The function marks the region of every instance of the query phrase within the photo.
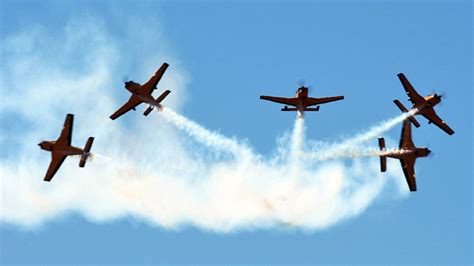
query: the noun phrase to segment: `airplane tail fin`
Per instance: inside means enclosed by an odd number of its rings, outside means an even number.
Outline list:
[[[401,111],[405,113],[410,111],[397,99],[393,101]],[[411,116],[407,118],[412,122],[415,127],[420,127],[420,125],[418,121],[416,120],[414,116]]]
[[[84,167],[86,163],[87,158],[91,155],[90,150],[92,146],[94,139],[94,137],[89,137],[89,138],[86,143],[83,154],[81,157],[81,159],[79,165],[80,167]]]
[[[166,98],[171,91],[169,90],[167,90],[161,94],[156,100],[156,101],[158,104]],[[149,106],[142,115],[147,116],[154,108],[154,106]]]
[[[315,107],[317,108],[308,108],[308,107],[302,110],[306,111],[319,111],[320,106]]]
[[[386,156],[384,155],[380,155],[380,160],[381,172],[385,172],[386,170]],[[379,139],[378,137],[378,142],[380,150],[381,151],[385,151],[385,142],[384,138],[380,137]]]

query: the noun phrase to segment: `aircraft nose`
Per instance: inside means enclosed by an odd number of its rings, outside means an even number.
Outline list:
[[[432,152],[431,150],[427,148],[426,150],[428,155],[429,154]]]

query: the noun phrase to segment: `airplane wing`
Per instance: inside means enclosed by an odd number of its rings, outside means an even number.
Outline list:
[[[130,110],[135,108],[138,105],[143,102],[138,96],[134,95],[132,95],[126,103],[118,109],[115,113],[110,116],[111,119],[114,120],[124,114]]]
[[[309,98],[305,99],[305,105],[308,106],[322,104],[335,101],[342,100],[344,99],[344,96],[334,96],[334,97],[316,98]]]
[[[66,155],[62,155],[54,152],[52,152],[52,160],[50,164],[46,174],[44,178],[44,181],[51,181],[51,180],[62,164],[66,158],[67,157]]]
[[[409,187],[410,191],[415,191],[417,190],[416,183],[416,178],[414,168],[415,162],[414,158],[413,160],[400,159],[401,164],[407,183]]]
[[[285,98],[281,97],[265,96],[260,96],[260,99],[265,100],[266,100],[279,103],[288,105],[295,106],[297,105],[297,98]]]
[[[140,87],[139,91],[142,93],[151,94],[156,87],[158,83],[161,79],[169,65],[167,63],[163,63],[162,65],[150,79],[144,84]]]
[[[433,108],[427,108],[422,111],[422,115],[431,122],[433,123],[448,134],[450,135],[454,134],[454,130],[451,129],[436,113]]]
[[[400,139],[399,148],[410,148],[414,147],[414,144],[412,140],[411,128],[411,124],[409,120],[407,119],[405,120],[404,120]]]
[[[74,116],[73,114],[67,114],[66,118],[65,119],[64,125],[60,135],[57,141],[57,142],[64,143],[68,145],[71,145],[72,137],[72,132]]]
[[[403,73],[400,73],[397,75],[401,82],[409,98],[412,103],[416,103],[423,102],[424,100],[424,98],[416,92],[416,91],[410,83]]]

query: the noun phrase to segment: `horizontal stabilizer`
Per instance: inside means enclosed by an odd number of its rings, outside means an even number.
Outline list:
[[[156,100],[157,106],[155,107],[159,108],[160,111],[162,107],[161,106],[159,103],[165,99],[171,91],[169,90],[167,90],[161,94]],[[146,116],[153,110],[155,106],[149,106],[142,115]]]
[[[379,147],[380,151],[384,151],[385,149],[385,141],[383,137],[379,137],[378,140]]]
[[[145,111],[143,114],[145,116],[146,116],[155,108],[153,106],[149,106]]]
[[[159,103],[166,98],[171,91],[169,90],[167,90],[161,94],[161,95],[155,100]]]
[[[317,108],[306,108],[302,111],[319,111],[320,106],[315,107]]]
[[[296,111],[299,109],[295,108],[288,108],[286,105],[285,107],[280,110],[283,111]]]
[[[81,157],[81,159],[79,165],[80,167],[84,167],[87,159],[90,155],[90,150],[92,146],[94,139],[94,137],[89,137],[88,141],[87,141],[84,149],[83,154]]]
[[[382,155],[380,155],[380,160],[381,172],[386,172],[386,156]],[[380,151],[385,151],[385,142],[384,138],[378,138],[378,142]]]
[[[393,101],[401,111],[405,113],[409,112],[409,111],[399,100],[395,100]],[[420,127],[420,125],[418,121],[413,116],[409,116],[408,118],[416,128]]]

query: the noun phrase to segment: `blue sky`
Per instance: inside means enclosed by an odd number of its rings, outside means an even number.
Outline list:
[[[168,100],[170,105],[194,121],[224,135],[244,139],[260,154],[269,155],[275,150],[275,139],[292,129],[295,115],[279,112],[279,106],[258,100],[260,94],[292,96],[300,79],[312,87],[311,96],[345,95],[345,101],[321,106],[320,112],[308,114],[305,119],[308,139],[336,142],[400,113],[392,101],[395,97],[406,103],[406,97],[395,74],[403,71],[422,95],[444,91],[448,97],[436,111],[456,132],[452,137],[421,119],[423,126],[413,131],[415,144],[430,147],[436,156],[417,161],[418,192],[400,198],[385,190],[360,214],[340,220],[324,229],[252,228],[220,233],[189,225],[170,230],[131,215],[110,219],[99,219],[96,213],[84,213],[73,208],[32,228],[26,228],[2,217],[0,228],[0,260],[2,264],[29,263],[193,263],[433,263],[464,264],[473,263],[472,198],[472,4],[468,1],[440,2],[307,2],[289,3],[143,2],[99,3],[2,1],[1,20],[2,62],[1,95],[28,89],[25,106],[20,99],[13,102],[20,109],[1,108],[1,165],[13,164],[25,149],[17,150],[15,145],[27,146],[22,137],[24,131],[48,134],[28,137],[33,139],[54,136],[66,112],[76,112],[78,133],[74,142],[80,145],[88,134],[99,134],[98,129],[86,126],[84,106],[56,103],[44,107],[30,97],[49,95],[34,87],[54,91],[59,82],[54,77],[92,76],[101,69],[112,73],[97,81],[115,101],[92,94],[87,96],[105,100],[99,105],[114,108],[129,96],[122,88],[123,76],[139,81],[145,80],[164,60],[172,65],[167,73],[174,80],[163,84],[173,91]],[[123,117],[114,126],[133,136],[154,136],[147,128],[149,121],[137,112]],[[12,82],[7,74],[23,73],[22,68],[28,69],[25,81]],[[398,126],[383,135],[397,142],[401,131]],[[151,146],[139,151],[128,151],[133,158],[154,152]],[[38,151],[32,157],[46,164],[45,153]],[[21,56],[32,52],[39,60],[32,63]],[[36,121],[30,107],[34,102],[38,116],[48,123]],[[7,202],[7,186],[2,185],[3,202]],[[64,68],[65,73],[47,72],[59,66]],[[150,125],[157,135],[164,125]],[[32,41],[33,49],[26,41],[18,48],[20,38]],[[144,131],[126,131],[134,125]],[[51,89],[36,80],[51,82]],[[6,106],[9,98],[2,96],[2,105]],[[74,162],[71,171],[79,171]],[[93,61],[104,56],[105,61]],[[92,113],[95,106],[87,106]],[[124,136],[121,143],[129,143]],[[2,183],[8,181],[2,174]],[[2,209],[11,208],[2,203]]]

